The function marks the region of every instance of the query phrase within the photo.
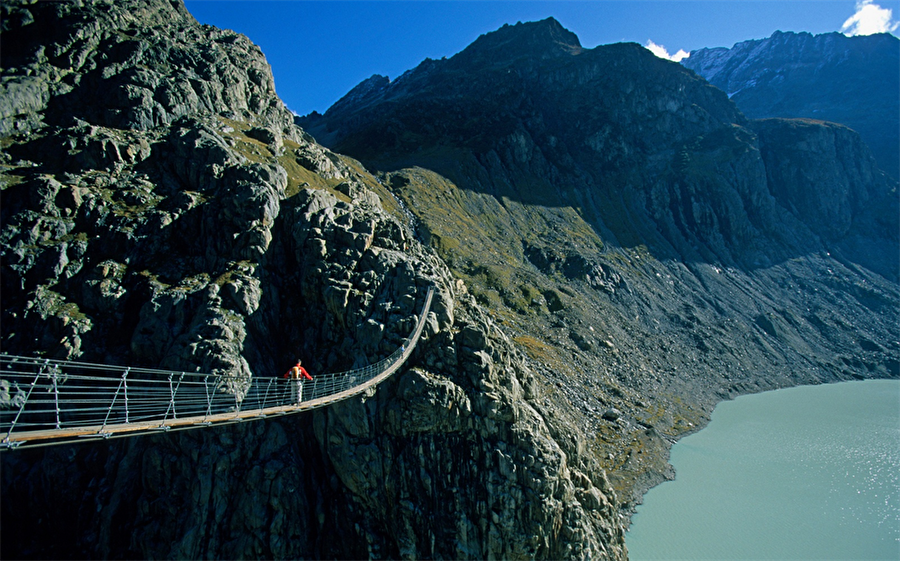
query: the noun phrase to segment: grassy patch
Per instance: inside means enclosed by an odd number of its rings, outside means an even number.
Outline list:
[[[309,188],[326,190],[342,201],[349,202],[348,197],[333,188],[343,180],[339,179],[327,179],[301,165],[295,155],[296,150],[300,148],[300,144],[289,139],[283,139],[284,152],[276,156],[267,144],[246,135],[245,131],[251,128],[250,124],[226,118],[219,116],[220,122],[234,130],[222,134],[234,142],[233,149],[253,163],[262,164],[277,164],[286,170],[288,181],[285,194],[288,198],[293,197],[305,188]]]
[[[529,357],[534,360],[546,364],[554,361],[556,357],[556,349],[545,342],[529,335],[523,335],[512,338],[516,343],[524,349]]]
[[[16,185],[23,183],[26,176],[14,173],[10,173],[2,168],[13,169],[17,169],[11,167],[0,165],[0,191],[5,190]]]

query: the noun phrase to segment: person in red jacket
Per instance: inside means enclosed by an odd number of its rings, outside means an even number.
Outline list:
[[[289,371],[283,375],[283,378],[291,380],[296,390],[297,400],[298,405],[302,400],[302,386],[304,380],[311,380],[313,379],[302,365],[300,360],[298,359],[297,363]]]

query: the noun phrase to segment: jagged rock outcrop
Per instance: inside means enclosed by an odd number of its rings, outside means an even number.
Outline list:
[[[900,39],[888,33],[849,37],[837,32],[814,35],[807,33],[776,32],[769,38],[740,42],[731,47],[705,48],[694,51],[681,63],[727,93],[745,115],[751,118],[804,118],[838,122],[856,130],[873,152],[881,168],[897,179],[900,172],[900,106],[897,102],[897,93],[900,89]]]
[[[132,439],[2,454],[2,557],[155,558],[625,558],[623,527],[614,491],[567,409],[550,407],[536,367],[409,226],[409,215],[391,193],[358,163],[321,147],[299,128],[275,94],[271,74],[259,49],[239,34],[196,24],[180,2],[63,3],[3,3],[3,66],[0,117],[2,140],[2,352],[213,373],[229,378],[235,391],[248,376],[277,376],[300,355],[312,374],[374,362],[394,350],[411,330],[428,286],[438,288],[423,338],[406,369],[365,396],[305,415]]]
[[[585,49],[553,19],[505,27],[482,37],[457,55],[441,61],[427,61],[390,83],[378,78],[376,87],[358,88],[327,111],[297,120],[317,139],[377,170],[417,217],[419,230],[483,305],[493,310],[540,369],[540,376],[551,389],[544,402],[554,410],[568,410],[585,433],[596,437],[590,447],[630,509],[647,487],[671,475],[665,460],[670,441],[703,425],[715,402],[743,393],[804,383],[899,375],[896,314],[900,304],[897,184],[882,172],[855,131],[820,120],[748,120],[726,94],[679,65],[656,58],[640,45],[622,44]]]

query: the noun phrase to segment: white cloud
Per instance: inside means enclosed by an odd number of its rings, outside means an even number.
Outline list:
[[[896,31],[900,22],[893,21],[891,9],[883,8],[877,4],[872,3],[872,0],[857,0],[856,7],[856,11],[853,16],[846,20],[841,28],[841,32],[848,36],[865,35],[870,35],[876,33],[884,33]]]
[[[652,40],[648,40],[645,47],[653,53],[657,57],[677,62],[689,57],[690,53],[680,50],[673,55],[670,55],[664,46],[656,44]]]

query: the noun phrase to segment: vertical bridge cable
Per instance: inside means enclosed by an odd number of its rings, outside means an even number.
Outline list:
[[[125,376],[123,375],[119,384],[117,387],[109,406],[101,430],[106,427],[111,413],[113,409],[118,396],[120,390],[125,380]],[[126,372],[127,375],[127,369]]]
[[[130,422],[129,417],[128,392],[127,382],[127,378],[130,368],[126,368],[126,369],[122,376],[123,386],[123,390],[125,410],[125,422],[128,423]]]
[[[299,403],[290,379],[282,385],[280,378],[252,377],[249,382],[230,380],[218,374],[176,372],[134,367],[122,367],[0,354],[0,450],[14,449],[23,444],[34,446],[84,440],[136,435],[171,429],[181,430],[299,412],[327,406],[366,392],[399,370],[411,354],[421,336],[433,298],[434,287],[429,287],[414,330],[394,352],[381,360],[358,369],[315,376]]]
[[[61,429],[60,418],[59,396],[58,385],[58,375],[59,370],[57,365],[53,365],[55,366],[48,371],[52,381],[56,419],[56,429]]]
[[[168,408],[164,417],[164,420],[168,418],[169,411],[173,411],[173,419],[174,417],[174,397],[175,395],[172,382],[172,378],[173,374],[171,372],[168,377],[168,382],[170,394],[170,399]]]
[[[206,416],[209,416],[211,414],[212,406],[212,397],[209,391],[208,380],[209,376],[207,374],[204,378],[204,388],[206,393],[206,397],[208,405],[206,412]]]

